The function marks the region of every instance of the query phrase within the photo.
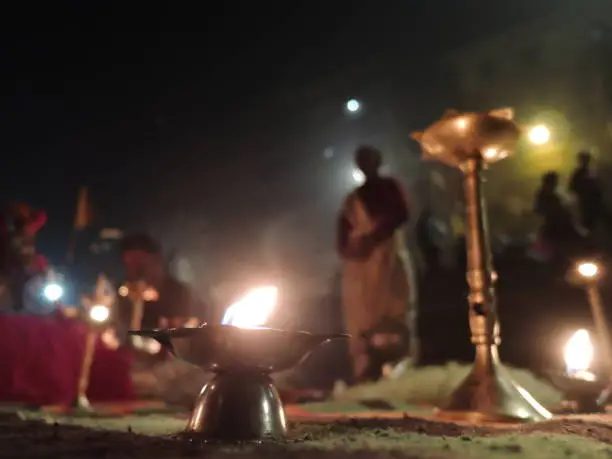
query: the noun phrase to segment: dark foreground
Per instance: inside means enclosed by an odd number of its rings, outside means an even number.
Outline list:
[[[264,443],[222,446],[207,444],[170,435],[181,428],[183,421],[169,417],[155,416],[133,416],[128,418],[98,419],[50,418],[25,420],[16,414],[5,414],[0,417],[0,458],[26,457],[30,459],[123,458],[170,459],[192,457],[223,458],[227,457],[322,458],[366,457],[371,458],[504,458],[510,457],[535,459],[564,457],[569,458],[612,457],[612,425],[606,418],[567,419],[516,428],[473,427],[411,418],[392,420],[353,420],[323,424],[295,424],[289,439]],[[38,416],[29,414],[25,417]]]

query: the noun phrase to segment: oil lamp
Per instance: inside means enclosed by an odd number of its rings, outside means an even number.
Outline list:
[[[605,366],[608,377],[612,376],[612,341],[608,327],[603,304],[599,288],[599,283],[604,273],[601,265],[595,260],[583,260],[576,263],[574,267],[568,272],[567,278],[570,283],[584,289],[586,293],[597,334],[599,345],[601,352],[601,358]],[[606,389],[602,392],[598,404],[604,405],[612,392],[612,383],[610,383]]]
[[[196,400],[184,434],[210,440],[229,441],[256,440],[268,437],[283,437],[287,431],[287,424],[283,407],[277,391],[270,376],[273,373],[287,370],[298,364],[317,346],[332,339],[347,337],[340,334],[319,335],[263,327],[276,304],[276,287],[262,287],[251,291],[228,308],[220,325],[203,324],[196,328],[188,328],[130,331],[134,335],[155,338],[176,357],[213,373],[215,377],[204,386]]]
[[[601,400],[601,395],[606,387],[607,383],[598,378],[590,369],[594,354],[593,345],[587,330],[582,329],[575,332],[568,341],[564,349],[565,371],[561,374],[551,372],[550,377],[552,383],[564,393],[564,405],[573,412],[584,413],[604,412],[605,407]]]
[[[91,411],[91,406],[86,394],[89,386],[91,368],[93,361],[97,339],[101,332],[107,327],[110,320],[112,307],[115,299],[113,295],[109,293],[107,287],[108,283],[104,275],[100,274],[98,278],[93,296],[86,296],[82,298],[84,317],[88,326],[87,331],[83,357],[77,385],[77,392],[73,406],[80,410]]]
[[[598,285],[603,275],[603,269],[597,261],[593,260],[583,260],[576,263],[574,267],[568,272],[567,278],[570,283],[584,289],[586,293],[597,334],[598,339],[602,354],[601,356],[609,374],[612,375],[612,342],[606,320],[603,304]]]
[[[475,351],[475,358],[471,372],[453,393],[449,404],[439,415],[450,416],[536,421],[551,418],[551,414],[546,410],[526,391],[514,383],[500,362],[498,351],[500,340],[500,330],[496,307],[496,300],[494,286],[497,276],[493,268],[482,182],[482,171],[490,164],[506,157],[513,151],[520,137],[520,129],[513,119],[513,109],[503,109],[482,113],[460,113],[454,110],[448,110],[443,117],[422,132],[415,133],[411,136],[421,144],[425,159],[436,160],[462,171],[466,214],[467,282],[469,286],[468,307],[469,324]]]

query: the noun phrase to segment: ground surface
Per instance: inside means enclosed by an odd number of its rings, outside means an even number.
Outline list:
[[[338,394],[329,402],[285,407],[292,422],[289,438],[279,441],[240,445],[211,445],[176,437],[186,424],[185,414],[170,412],[163,404],[139,405],[126,409],[126,404],[101,409],[94,415],[69,416],[58,414],[61,410],[28,411],[6,406],[0,413],[0,458],[54,459],[59,458],[73,459],[98,457],[144,459],[171,459],[187,457],[234,458],[328,458],[341,459],[345,457],[449,459],[490,459],[514,457],[518,459],[579,458],[612,457],[612,415],[559,418],[548,422],[519,426],[505,424],[476,426],[443,422],[436,418],[432,405],[442,404],[470,368],[465,365],[450,364],[442,367],[406,368],[399,377],[349,389]],[[510,369],[511,376],[544,404],[550,406],[559,403],[560,394],[548,384],[523,371]]]
[[[185,421],[175,416],[156,414],[108,418],[88,416],[70,417],[28,412],[1,414],[0,419],[0,458],[26,457],[33,459],[65,458],[70,459],[98,457],[119,458],[173,459],[187,457],[245,457],[338,458],[349,457],[388,458],[505,458],[509,457],[539,459],[612,457],[612,422],[607,416],[562,419],[518,427],[478,427],[425,420],[416,418],[347,420],[324,423],[293,423],[290,439],[256,445],[234,445],[228,446],[208,445],[176,438],[171,435],[183,428]]]
[[[413,367],[409,365],[400,365],[396,371],[394,377],[389,379],[383,379],[374,383],[357,385],[334,395],[334,400],[342,402],[352,402],[368,400],[380,400],[393,401],[400,400],[407,404],[437,406],[444,406],[452,392],[467,375],[471,368],[471,364],[460,364],[452,362],[444,365],[417,367]],[[557,405],[562,401],[561,393],[544,380],[540,379],[529,371],[508,367],[504,367],[509,377],[526,390],[543,405],[548,407]]]

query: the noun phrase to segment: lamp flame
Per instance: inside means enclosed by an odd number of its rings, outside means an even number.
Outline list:
[[[92,306],[89,313],[90,318],[93,322],[100,323],[104,322],[108,320],[110,316],[110,310],[106,305],[99,304]]]
[[[223,325],[230,325],[242,328],[256,328],[264,326],[276,306],[278,293],[278,289],[273,286],[255,288],[249,291],[240,299],[228,307],[223,317],[222,322]]]
[[[588,331],[584,329],[580,329],[574,333],[567,343],[564,349],[564,358],[566,367],[566,371],[568,375],[584,379],[592,380],[595,377],[589,371],[594,355],[593,345]]]
[[[577,270],[580,275],[585,278],[593,278],[597,276],[599,272],[599,268],[597,264],[592,262],[583,262],[578,265]]]

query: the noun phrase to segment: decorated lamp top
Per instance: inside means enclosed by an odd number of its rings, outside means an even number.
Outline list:
[[[455,110],[448,110],[444,113],[443,117],[421,132],[412,133],[412,137],[421,144],[425,159],[433,159],[454,167],[461,167],[468,159],[481,156],[486,163],[491,163],[502,159],[510,155],[515,148],[520,136],[520,128],[513,119],[513,109],[500,109],[484,113],[461,113]]]

